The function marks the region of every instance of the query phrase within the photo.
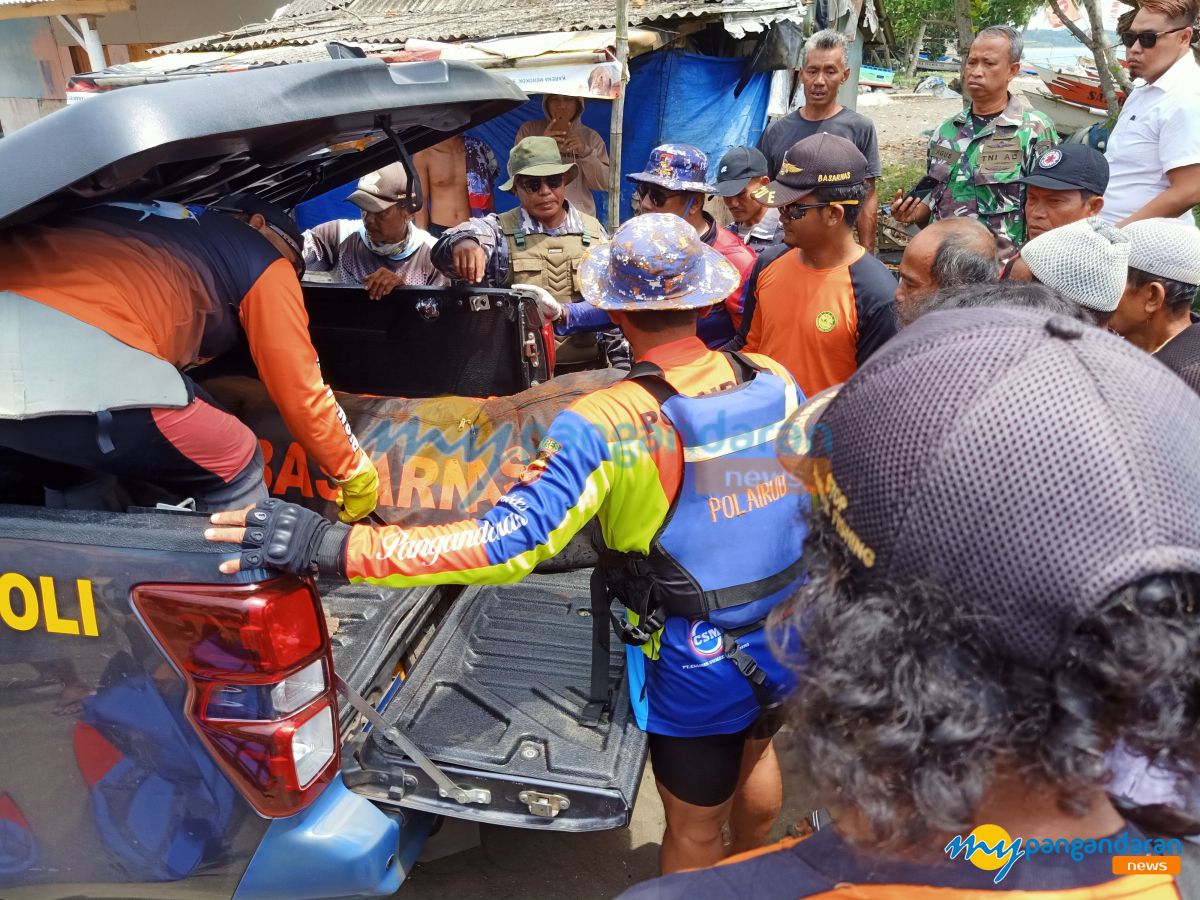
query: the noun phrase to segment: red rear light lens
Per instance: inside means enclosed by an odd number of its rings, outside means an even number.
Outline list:
[[[337,709],[333,681],[333,660],[320,601],[310,584],[291,578],[281,578],[255,585],[141,585],[132,591],[132,601],[151,632],[188,682],[187,716],[231,781],[261,814],[274,817],[291,815],[308,805],[338,770]]]

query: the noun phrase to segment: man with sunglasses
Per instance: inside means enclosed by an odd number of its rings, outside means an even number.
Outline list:
[[[867,159],[849,139],[820,132],[793,145],[785,155],[775,179],[755,194],[760,203],[779,209],[785,244],[763,251],[749,283],[744,320],[739,335],[725,349],[744,349],[776,359],[790,371],[807,397],[845,380],[897,330],[893,299],[898,284],[885,265],[855,241],[855,226],[867,188]]]
[[[540,289],[539,307],[552,319],[561,315],[563,308],[582,300],[578,266],[587,249],[608,239],[601,222],[565,200],[565,187],[578,171],[575,163],[562,161],[560,148],[552,137],[530,135],[513,146],[508,162],[508,179],[499,189],[515,193],[520,204],[516,209],[466,221],[442,234],[432,250],[433,265],[449,278],[489,287],[531,286]],[[558,345],[556,372],[564,367],[629,366],[629,345],[611,323],[603,323],[596,329],[571,336]]]
[[[654,149],[643,172],[626,175],[626,179],[637,184],[633,197],[633,207],[636,214],[661,213],[676,215],[695,229],[702,242],[720,253],[735,266],[741,277],[736,290],[701,316],[697,325],[697,335],[709,348],[718,349],[732,339],[741,323],[745,285],[755,265],[756,255],[735,233],[720,227],[704,209],[705,197],[717,189],[706,181],[708,157],[700,148],[686,144],[664,144]],[[566,311],[561,330],[571,333],[578,329],[602,327],[609,320],[604,310],[593,307],[577,307]]]
[[[202,211],[167,202],[104,204],[21,229],[10,229],[0,239],[0,383],[20,385],[20,390],[0,391],[0,452],[4,467],[24,470],[48,488],[47,504],[72,508],[105,508],[112,479],[137,479],[194,500],[199,509],[223,509],[267,498],[258,439],[245,425],[212,403],[183,371],[230,350],[243,330],[263,383],[292,435],[342,490],[342,521],[356,521],[376,508],[378,477],[323,377],[311,341],[298,276],[304,272],[302,235],[287,210],[249,194],[236,194]]]
[[[1100,215],[1109,223],[1123,225],[1142,219],[1163,217],[1192,222],[1191,208],[1200,203],[1200,71],[1192,52],[1200,0],[1144,0],[1121,40],[1125,46],[1129,75],[1145,80],[1128,96],[1106,148],[1111,176]]]

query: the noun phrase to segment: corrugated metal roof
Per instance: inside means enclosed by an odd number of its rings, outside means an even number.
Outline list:
[[[518,34],[614,28],[615,3],[592,0],[513,0],[507,3],[482,4],[477,0],[347,0],[295,0],[269,21],[244,26],[232,32],[205,37],[159,48],[163,53],[203,49],[243,50],[270,46],[321,43],[332,39],[368,43],[396,43],[411,38],[439,41],[476,40]],[[639,4],[634,0],[629,9],[629,25],[694,18],[734,17],[743,22],[759,19],[764,24],[781,16],[798,15],[804,6],[801,0],[646,0]]]

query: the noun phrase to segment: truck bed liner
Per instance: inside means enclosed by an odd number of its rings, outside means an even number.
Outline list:
[[[610,663],[610,682],[614,687],[612,718],[591,729],[578,723],[589,685],[591,642],[589,571],[532,576],[518,585],[469,587],[458,600],[385,715],[462,784],[492,790],[492,804],[463,806],[439,797],[431,781],[381,736],[368,735],[347,772],[347,783],[376,800],[497,824],[568,831],[597,830],[625,825],[635,799],[646,755],[646,737],[633,720],[624,676],[624,646],[614,640]],[[555,815],[531,812],[531,792],[568,801]]]
[[[326,614],[338,620],[337,628],[331,639],[336,670],[356,691],[374,701],[390,683],[397,660],[407,650],[409,642],[419,637],[425,619],[436,605],[441,587],[423,587],[398,589],[365,584],[352,585],[341,581],[320,580],[318,587]]]

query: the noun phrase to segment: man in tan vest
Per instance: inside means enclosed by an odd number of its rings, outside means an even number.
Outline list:
[[[499,189],[515,192],[521,206],[516,209],[467,221],[444,233],[432,250],[432,264],[449,278],[489,287],[528,285],[543,289],[563,304],[581,301],[579,266],[586,249],[608,239],[601,222],[573,207],[564,197],[564,188],[576,174],[576,165],[562,162],[559,149],[553,138],[533,136],[516,143],[508,159],[509,178]],[[629,367],[629,348],[618,331],[577,335],[563,339],[559,346],[556,370],[609,365]]]

